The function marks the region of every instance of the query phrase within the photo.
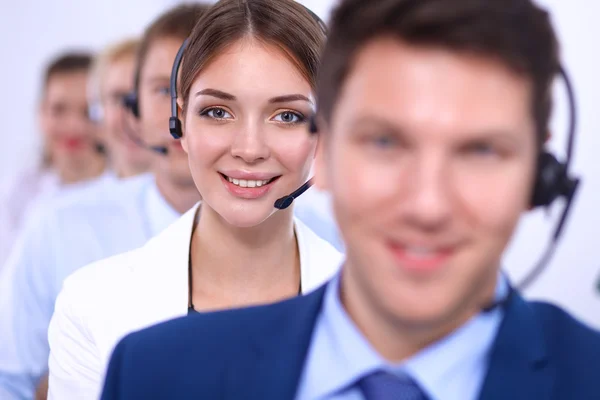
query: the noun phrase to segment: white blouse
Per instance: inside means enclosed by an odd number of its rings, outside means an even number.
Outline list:
[[[172,225],[139,249],[97,262],[77,271],[66,280],[56,303],[55,310],[49,329],[50,357],[49,399],[91,399],[100,397],[105,371],[113,349],[121,338],[132,332],[167,320],[186,315],[188,311],[188,270],[190,239],[198,204]],[[302,292],[306,293],[318,288],[337,273],[344,257],[328,243],[319,237],[296,218],[295,231],[299,249]]]

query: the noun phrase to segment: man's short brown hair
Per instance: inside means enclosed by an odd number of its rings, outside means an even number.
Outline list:
[[[50,62],[46,68],[43,80],[43,87],[46,88],[51,78],[56,75],[83,72],[88,72],[91,68],[93,60],[93,56],[91,53],[83,52],[66,52],[59,55]]]
[[[342,88],[357,54],[369,41],[389,35],[411,45],[435,47],[493,58],[504,64],[513,71],[529,79],[532,84],[533,103],[532,108],[540,148],[546,138],[551,110],[551,88],[553,80],[559,69],[559,47],[548,13],[538,7],[530,0],[342,0],[332,16],[328,40],[322,60],[317,98],[319,117],[329,123]]]
[[[160,39],[167,38],[174,38],[184,40],[189,36],[197,22],[206,10],[210,9],[210,5],[198,3],[180,4],[161,15],[147,27],[141,39],[138,50],[136,62],[136,78],[135,86],[139,87],[139,77],[149,50],[153,43]]]

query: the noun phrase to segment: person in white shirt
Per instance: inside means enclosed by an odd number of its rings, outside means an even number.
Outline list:
[[[40,129],[43,134],[44,150],[40,164],[32,169],[25,168],[11,176],[0,194],[0,270],[8,257],[14,242],[27,216],[37,203],[43,202],[42,197],[51,196],[64,186],[94,178],[102,174],[105,168],[105,157],[97,148],[95,128],[88,118],[87,109],[86,86],[93,55],[86,53],[65,52],[51,61],[45,70],[38,113]]]
[[[8,284],[0,282],[10,288],[9,293],[0,293],[0,399],[29,399],[47,373],[49,350],[47,333],[55,302],[64,279],[74,271],[92,262],[139,247],[159,233],[199,201],[200,197],[190,174],[186,154],[178,143],[168,135],[169,95],[169,79],[173,60],[179,46],[190,33],[205,5],[180,6],[159,17],[148,29],[141,41],[137,55],[137,64],[142,76],[138,89],[142,113],[134,123],[140,128],[136,132],[147,142],[160,143],[169,148],[168,154],[151,154],[151,173],[99,184],[84,190],[62,195],[47,204],[25,228],[5,267],[12,275]]]
[[[222,1],[208,10],[198,22],[188,40],[181,67],[180,94],[177,99],[181,117],[181,145],[188,155],[191,172],[203,200],[172,225],[141,248],[93,264],[79,270],[65,280],[49,327],[50,357],[49,399],[91,399],[99,396],[107,363],[114,345],[126,334],[155,323],[191,313],[268,303],[310,292],[335,275],[343,256],[293,215],[293,207],[283,208],[279,201],[307,182],[315,156],[317,137],[308,132],[308,118],[313,112],[317,70],[325,35],[320,25],[302,5],[290,0],[285,0],[270,13],[264,2],[246,2],[243,8],[238,1]],[[139,112],[143,115],[150,105],[141,101]]]

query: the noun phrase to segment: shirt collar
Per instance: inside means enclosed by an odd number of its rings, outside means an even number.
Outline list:
[[[169,204],[160,192],[156,183],[155,179],[149,179],[143,200],[143,206],[147,218],[150,237],[156,236],[181,216],[182,215]]]
[[[501,308],[497,308],[490,312],[478,314],[454,332],[424,349],[400,365],[391,365],[384,360],[364,337],[350,318],[341,304],[339,293],[340,276],[339,272],[328,284],[323,302],[323,308],[315,329],[315,343],[309,354],[309,364],[311,354],[317,354],[313,362],[321,364],[317,371],[329,371],[325,374],[315,372],[311,365],[307,365],[307,379],[311,381],[309,398],[321,398],[350,389],[362,377],[378,369],[383,368],[401,377],[408,375],[420,385],[432,399],[444,399],[447,387],[453,381],[452,374],[459,367],[468,368],[473,361],[485,359],[501,322],[503,312]],[[503,299],[509,294],[509,285],[506,278],[500,273],[495,295],[496,301]]]

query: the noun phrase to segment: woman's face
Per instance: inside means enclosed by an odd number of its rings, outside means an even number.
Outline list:
[[[191,172],[205,206],[209,206],[227,222],[238,227],[250,227],[260,224],[275,212],[274,204],[277,199],[294,191],[307,180],[312,166],[317,140],[308,133],[307,121],[314,108],[311,86],[285,54],[279,48],[250,39],[245,39],[232,44],[214,58],[200,73],[191,86],[184,122],[183,148],[188,152]]]
[[[44,96],[40,109],[40,118],[41,128],[55,167],[70,170],[80,168],[82,164],[89,162],[90,158],[98,156],[95,146],[97,139],[97,131],[89,119],[88,114],[87,90],[88,74],[86,70],[56,73],[49,79],[45,89]]]

